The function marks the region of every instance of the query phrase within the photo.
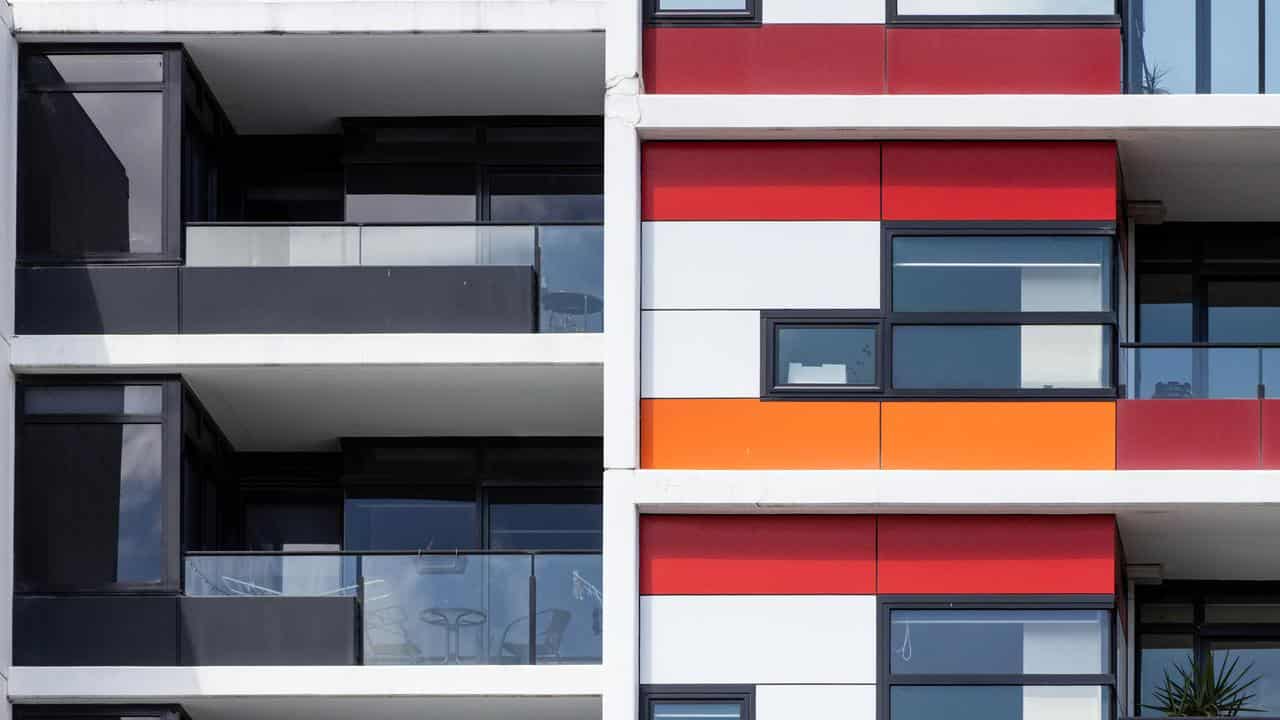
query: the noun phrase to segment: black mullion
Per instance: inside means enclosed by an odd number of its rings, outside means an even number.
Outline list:
[[[1211,19],[1210,0],[1196,0],[1196,93],[1203,94],[1212,92],[1211,71]]]
[[[1258,51],[1258,62],[1259,94],[1266,94],[1266,7],[1269,0],[1258,0],[1258,24],[1259,28],[1258,39],[1259,46]]]

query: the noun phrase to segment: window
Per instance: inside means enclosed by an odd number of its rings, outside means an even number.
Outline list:
[[[177,259],[180,228],[175,194],[165,190],[169,183],[179,183],[178,120],[166,101],[177,91],[170,65],[181,66],[180,52],[158,50],[117,55],[61,48],[26,50],[20,60],[21,85],[19,123],[19,259],[47,262],[97,260],[138,260]]]
[[[129,380],[128,384],[91,384],[23,385],[20,394],[15,519],[17,589],[21,592],[159,590],[177,585],[176,514],[179,484],[169,479],[174,472],[177,423],[166,420],[167,411],[178,404],[177,384]]]
[[[491,489],[488,494],[488,548],[498,550],[571,550],[600,551],[602,544],[601,491],[597,488],[555,488],[507,489]]]
[[[455,222],[468,223],[477,220],[477,184],[474,168],[462,166],[400,165],[359,164],[348,166],[346,177],[346,221],[351,222],[412,223],[425,222]]]
[[[1276,46],[1280,29],[1280,0],[1129,0],[1128,21],[1128,88],[1131,93],[1152,94],[1276,92],[1280,87],[1280,53]]]
[[[1057,19],[1078,22],[1082,20],[1120,22],[1116,0],[889,0],[889,17],[891,21],[899,21],[917,19],[983,19],[1003,21],[1034,20],[1038,22]]]
[[[345,532],[344,550],[381,551],[452,550],[478,547],[479,523],[474,490],[470,488],[446,489],[423,491],[416,497],[406,496],[399,490],[399,496],[390,493],[369,493],[372,497],[350,497],[346,499],[344,512]]]
[[[495,172],[489,174],[488,183],[491,222],[528,223],[603,222],[603,179],[600,173],[573,173]]]
[[[736,24],[758,24],[760,20],[760,3],[764,0],[646,0],[646,13],[650,21],[656,24],[708,24],[713,25]],[[783,2],[787,0],[771,0],[775,2]]]
[[[882,391],[879,356],[881,351],[879,319],[847,313],[812,314],[779,313],[763,314],[763,336],[765,340],[763,390],[765,396],[792,397],[845,396]]]
[[[887,639],[882,704],[887,703],[889,720],[921,720],[952,715],[953,708],[981,708],[984,720],[1016,720],[1066,716],[1083,720],[1109,720],[1112,716],[1114,685],[1110,600],[1059,603],[1030,600],[1016,604],[969,602],[950,600],[931,602],[884,601],[881,616],[888,626],[881,636]]]
[[[754,688],[733,686],[687,686],[683,687],[651,686],[641,688],[641,711],[643,720],[751,720],[754,714]]]
[[[1240,668],[1252,665],[1251,676],[1258,679],[1250,689],[1256,695],[1249,704],[1263,715],[1274,715],[1280,711],[1280,589],[1275,583],[1247,582],[1182,582],[1174,581],[1155,586],[1139,586],[1137,601],[1137,704],[1152,703],[1156,689],[1162,685],[1166,672],[1174,676],[1177,668],[1186,670],[1194,658],[1203,661],[1211,655],[1220,669],[1225,658],[1238,659]],[[1142,709],[1141,716],[1159,715],[1148,709]]]
[[[890,394],[1062,395],[1105,396],[1114,395],[1113,362],[1116,316],[1114,301],[1115,272],[1112,228],[999,227],[981,230],[923,226],[890,228],[886,232],[888,307],[887,330],[890,349]]]

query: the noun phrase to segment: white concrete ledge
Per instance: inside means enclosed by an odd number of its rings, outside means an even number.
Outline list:
[[[1270,95],[709,95],[645,95],[638,98],[612,98],[609,103],[639,104],[639,131],[644,139],[829,139],[868,138],[935,139],[1023,139],[1027,138],[1118,139],[1129,133],[1168,130],[1280,130],[1280,96]]]
[[[1128,509],[1159,510],[1192,507],[1234,507],[1257,509],[1280,507],[1280,471],[969,471],[965,470],[929,471],[858,470],[840,471],[741,471],[619,470],[606,472],[606,486],[630,495],[633,503],[641,512],[832,512],[1114,512]]]
[[[430,666],[283,667],[277,666],[230,667],[12,667],[9,678],[9,698],[15,702],[91,701],[132,702],[182,701],[193,698],[252,698],[297,697],[356,698],[433,697],[587,697],[600,695],[604,675],[602,666]]]
[[[267,33],[403,33],[442,32],[603,31],[607,4],[602,0],[18,0],[12,3],[15,25],[19,34],[54,34],[89,33],[162,35],[169,34]]]
[[[604,342],[602,334],[515,333],[511,334],[266,334],[158,335],[32,335],[14,337],[11,365],[16,372],[130,372],[171,373],[192,369],[278,366],[315,367],[354,366],[447,366],[470,365],[518,366],[598,366],[603,364]]]

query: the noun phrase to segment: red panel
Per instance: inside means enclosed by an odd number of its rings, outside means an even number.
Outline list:
[[[768,24],[756,27],[671,27],[646,29],[644,39],[644,83],[646,92],[680,94],[875,94],[884,93],[885,26],[858,24]]]
[[[1156,399],[1152,400],[1119,400],[1117,410],[1117,469],[1248,469],[1260,467],[1260,403],[1256,400],[1206,400]]]
[[[1122,42],[1119,28],[898,28],[887,31],[887,83],[889,93],[926,94],[1040,93],[1045,94],[1116,94],[1122,91]]]
[[[686,516],[646,515],[640,520],[640,592],[644,595],[762,595],[875,594],[875,517],[869,516]]]
[[[1115,590],[1117,553],[1115,520],[1110,516],[880,516],[878,523],[878,594],[1113,594]]]
[[[1261,431],[1260,435],[1262,467],[1268,469],[1280,469],[1280,400],[1262,400],[1261,405]]]
[[[650,142],[643,145],[642,211],[644,220],[878,220],[880,216],[880,144],[859,142]]]
[[[1114,221],[1116,216],[1117,190],[1117,151],[1112,142],[900,142],[883,144],[884,220],[1021,220]]]

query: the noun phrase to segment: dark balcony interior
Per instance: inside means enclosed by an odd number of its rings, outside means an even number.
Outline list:
[[[1139,227],[1136,240],[1136,301],[1138,342],[1121,349],[1129,380],[1117,410],[1118,467],[1125,469],[1239,469],[1280,467],[1280,225],[1260,223],[1170,223]]]
[[[592,664],[601,661],[601,446],[598,438],[343,438],[334,452],[238,452],[193,392],[178,378],[142,378],[117,381],[25,378],[17,412],[15,665],[121,665]]]
[[[323,105],[341,116],[310,119],[307,133],[252,134],[259,118],[251,111],[229,116],[191,57],[177,46],[138,46],[123,53],[84,46],[25,46],[21,62],[17,331],[21,334],[355,332],[599,332],[602,328],[603,131],[599,116],[450,116],[447,107],[425,102],[420,117],[371,117],[357,92]]]

